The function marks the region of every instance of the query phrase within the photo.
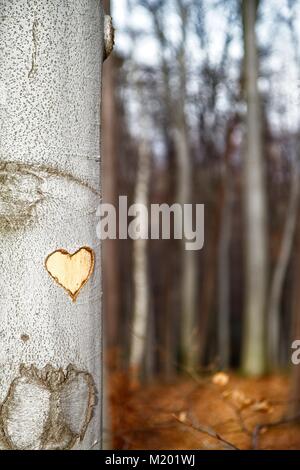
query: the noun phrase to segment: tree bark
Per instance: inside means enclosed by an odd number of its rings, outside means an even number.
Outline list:
[[[195,317],[196,305],[196,282],[197,276],[196,257],[194,251],[187,251],[185,245],[186,241],[184,237],[181,242],[181,331],[181,346],[182,362],[184,367],[190,370],[195,369],[199,360],[198,356],[199,350],[199,336],[196,327]],[[186,126],[185,118],[183,115],[174,132],[174,141],[177,163],[177,201],[184,209],[184,204],[192,204],[192,164],[189,146],[188,136]]]
[[[222,369],[228,369],[230,365],[230,254],[232,201],[233,197],[230,185],[232,185],[227,174],[225,184],[225,191],[224,195],[225,199],[223,209],[221,230],[219,244],[219,250],[218,257],[219,261],[218,268],[218,350],[220,361],[220,365]]]
[[[299,181],[298,164],[297,160],[294,156],[293,161],[291,190],[288,205],[287,214],[282,239],[281,247],[278,260],[274,270],[271,285],[270,297],[268,313],[268,365],[274,368],[279,367],[280,363],[279,350],[280,352],[280,310],[283,287],[292,251],[296,228],[298,215],[300,186]]]
[[[102,191],[103,197],[103,202],[113,204],[115,208],[117,205],[117,156],[116,146],[117,120],[115,90],[115,63],[113,55],[105,63],[103,70],[103,84],[105,91],[102,104],[103,109],[102,138],[103,149],[102,170],[105,175]],[[117,240],[112,240],[108,239],[103,242],[103,284],[104,290],[103,305],[104,319],[106,327],[106,346],[110,349],[118,344],[119,303],[119,284],[118,245]],[[103,4],[105,13],[110,14],[110,0],[104,0]]]
[[[182,0],[176,1],[181,23],[181,30],[182,40],[177,54],[179,83],[179,93],[176,112],[173,104],[173,113],[175,117],[173,124],[174,134],[174,145],[177,163],[177,201],[183,208],[185,204],[192,204],[193,184],[193,179],[192,175],[193,167],[193,162],[190,148],[187,118],[185,110],[187,93],[188,66],[186,53],[189,12],[187,7]],[[181,350],[183,366],[190,370],[195,369],[199,362],[199,333],[196,327],[195,317],[196,311],[196,286],[197,274],[196,257],[194,252],[186,250],[185,241],[184,236],[181,245],[181,257],[182,261],[181,272],[181,327],[182,331],[181,340]]]
[[[167,170],[167,176],[166,183],[168,195],[167,200],[170,206],[176,198],[176,165],[175,161],[176,157],[174,150],[173,119],[173,108],[171,86],[171,71],[166,57],[166,53],[168,48],[168,42],[165,33],[162,13],[154,8],[150,10],[153,16],[155,32],[160,45],[160,54],[162,82],[162,98],[164,117],[163,133],[166,148]],[[165,331],[165,339],[161,354],[164,364],[163,373],[166,380],[171,379],[176,372],[177,354],[177,348],[176,339],[178,335],[176,328],[177,325],[176,316],[180,295],[174,287],[177,281],[177,267],[179,263],[177,259],[178,245],[177,240],[171,240],[166,255],[166,266],[169,265],[166,283],[167,287],[164,327]],[[169,270],[172,273],[170,278]]]
[[[300,271],[300,221],[299,206],[298,208],[297,221],[296,225],[294,250],[293,269],[292,301],[292,309],[291,340],[291,344],[300,338],[300,312],[299,308],[300,304],[300,291],[299,287]],[[291,382],[290,399],[288,410],[289,416],[293,417],[299,414],[300,410],[300,368],[299,364],[293,364],[291,367],[291,374],[292,378]],[[291,354],[293,351],[291,348]]]
[[[1,413],[0,440],[2,449],[101,449],[102,363],[101,277],[100,243],[96,235],[96,213],[100,198],[100,97],[104,18],[100,0],[75,0],[71,1],[49,0],[0,0],[1,19],[0,30],[1,45],[0,52],[1,75],[0,82],[0,180],[0,214],[1,292],[0,305],[1,331],[0,354],[0,391]],[[76,256],[69,256],[80,249]]]
[[[130,356],[130,367],[134,377],[141,374],[147,343],[147,333],[149,326],[149,285],[148,262],[148,240],[144,238],[140,238],[133,241],[133,271],[134,299],[132,329],[132,334]],[[144,208],[148,208],[149,200],[149,187],[151,171],[150,158],[150,151],[147,143],[144,141],[138,145],[138,168],[135,195],[135,204],[143,205]],[[146,233],[148,229],[148,220],[143,221],[141,217],[137,223],[141,223],[139,229],[140,233]]]
[[[230,252],[232,225],[232,209],[234,196],[232,187],[233,183],[232,173],[230,161],[234,150],[233,135],[237,123],[235,118],[229,126],[227,131],[226,144],[224,155],[224,163],[221,201],[222,209],[222,217],[218,247],[218,338],[218,349],[219,361],[221,368],[228,369],[230,365],[230,293],[231,289],[230,274]]]
[[[264,373],[266,369],[266,315],[268,280],[268,263],[266,197],[261,129],[262,122],[261,117],[260,100],[257,82],[258,78],[258,59],[255,30],[258,2],[257,0],[244,0],[242,4],[244,32],[245,62],[245,91],[247,103],[247,140],[245,156],[245,171],[244,188],[246,243],[245,247],[246,259],[246,288],[242,367],[245,372],[251,375]]]

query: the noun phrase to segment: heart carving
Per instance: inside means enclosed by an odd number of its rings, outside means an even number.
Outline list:
[[[45,265],[46,269],[51,277],[63,288],[67,291],[74,303],[75,302],[81,290],[91,277],[94,269],[94,253],[92,249],[88,247],[83,247],[73,254],[71,254],[65,250],[61,249],[52,253],[46,258]]]

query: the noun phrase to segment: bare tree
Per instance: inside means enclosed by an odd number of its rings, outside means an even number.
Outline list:
[[[135,202],[138,214],[138,218],[132,222],[137,230],[136,237],[133,242],[133,274],[134,296],[131,345],[130,356],[130,366],[134,377],[141,374],[146,351],[147,339],[147,334],[149,326],[149,285],[148,262],[148,242],[147,238],[148,228],[148,222],[147,217],[144,211],[148,207],[149,201],[149,187],[151,172],[151,166],[150,149],[146,140],[142,140],[138,147],[138,166],[135,193]]]
[[[1,174],[0,203],[1,296],[0,305],[2,328],[0,350],[0,398],[1,404],[0,449],[84,449],[101,448],[102,378],[101,262],[99,241],[96,236],[97,208],[100,201],[100,99],[102,59],[107,49],[104,45],[104,17],[100,0],[90,2],[49,0],[1,0],[1,48],[0,52],[1,72],[0,121]],[[107,29],[105,34],[109,43],[110,36]]]
[[[163,90],[162,95],[166,112],[166,123],[168,127],[168,133],[167,140],[171,141],[174,149],[176,166],[176,201],[182,205],[192,202],[193,186],[192,170],[193,166],[186,106],[187,98],[188,64],[186,52],[190,10],[190,2],[182,0],[176,0],[176,9],[181,25],[181,35],[179,44],[172,44],[167,37],[166,23],[168,14],[164,1],[160,0],[153,1],[143,0],[142,3],[152,15],[155,35],[159,44],[162,85]],[[196,365],[198,358],[197,352],[199,339],[195,330],[196,292],[196,276],[197,270],[195,253],[185,250],[185,240],[182,240],[180,251],[181,267],[180,280],[181,342],[181,348],[182,359],[185,366],[191,368]],[[176,77],[176,90],[173,86],[172,80]],[[175,58],[170,62],[170,56]]]
[[[183,206],[192,202],[193,188],[193,164],[188,127],[187,117],[185,108],[187,99],[188,64],[187,55],[187,37],[189,21],[189,2],[182,0],[176,0],[177,8],[181,23],[181,39],[177,54],[179,82],[179,94],[177,100],[177,112],[173,107],[175,115],[174,128],[174,143],[177,160],[177,201]],[[181,344],[181,350],[183,363],[188,369],[192,369],[196,367],[198,362],[199,335],[196,329],[195,315],[196,309],[196,288],[197,270],[195,252],[185,250],[185,241],[183,238],[182,247],[181,302],[181,327],[182,331]]]
[[[117,188],[118,178],[116,139],[118,131],[118,115],[116,111],[116,75],[115,57],[112,55],[105,63],[103,70],[103,85],[105,89],[103,96],[103,111],[102,142],[103,148],[102,169],[104,174],[102,191],[103,197],[103,202],[113,204],[116,208],[118,192]],[[119,266],[118,255],[119,245],[117,241],[108,239],[103,242],[103,283],[104,287],[103,306],[104,316],[106,328],[106,347],[115,349],[118,342],[119,304],[119,295],[116,294],[120,291]],[[106,13],[110,15],[111,9],[110,0],[104,0],[103,5]]]
[[[230,280],[230,248],[231,244],[233,195],[232,171],[231,164],[232,155],[235,149],[233,140],[234,134],[237,124],[237,117],[235,116],[228,125],[225,147],[223,174],[222,186],[223,186],[221,206],[222,206],[222,220],[219,239],[218,268],[218,349],[219,361],[222,368],[229,368],[230,364],[230,289],[231,285]]]
[[[268,282],[268,259],[267,226],[266,193],[261,128],[262,130],[261,107],[257,81],[258,77],[258,65],[257,42],[255,30],[259,0],[243,0],[242,8],[245,57],[244,66],[245,94],[247,105],[245,165],[244,181],[245,223],[246,234],[245,247],[246,271],[246,282],[242,368],[247,374],[262,374],[266,368],[266,317]]]
[[[270,296],[268,314],[268,356],[269,366],[276,368],[280,363],[280,310],[284,283],[291,257],[298,217],[300,189],[299,172],[299,152],[300,148],[299,135],[300,130],[298,128],[296,139],[292,144],[294,148],[290,148],[291,172],[292,176],[290,193],[287,210],[286,218],[283,231],[281,246],[277,262],[274,268],[271,283]],[[295,64],[300,64],[299,47],[299,42],[295,24],[295,17],[293,9],[297,6],[297,2],[290,0],[288,4],[290,11],[289,17],[286,21],[290,34],[294,52]],[[298,118],[298,127],[300,122]]]

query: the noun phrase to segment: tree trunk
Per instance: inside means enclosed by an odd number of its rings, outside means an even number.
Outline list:
[[[266,307],[268,283],[268,272],[266,202],[264,171],[261,130],[262,123],[261,118],[260,100],[257,82],[258,76],[258,59],[255,28],[258,2],[257,0],[244,0],[242,4],[244,31],[245,61],[245,91],[247,103],[247,142],[245,156],[245,178],[244,185],[246,244],[245,248],[246,258],[246,289],[242,367],[245,373],[252,375],[265,373],[266,363]]]
[[[232,155],[235,149],[235,147],[233,135],[238,122],[236,115],[228,127],[226,138],[226,143],[224,155],[224,170],[221,197],[222,217],[218,247],[219,248],[218,259],[218,348],[218,352],[220,367],[224,369],[228,369],[230,365],[230,358],[231,354],[230,345],[230,297],[231,287],[230,276],[231,272],[230,267],[230,249],[232,233],[232,209],[234,198],[233,184],[234,184],[232,173],[231,164]]]
[[[103,110],[102,140],[103,146],[102,170],[105,175],[102,191],[103,195],[103,202],[113,204],[115,208],[117,205],[117,153],[116,149],[117,119],[115,95],[115,62],[113,56],[105,62],[103,70],[103,84],[105,91],[102,104]],[[103,242],[103,284],[104,290],[103,305],[104,319],[106,327],[106,345],[110,350],[118,344],[119,303],[119,295],[115,295],[119,290],[118,241],[108,239]],[[103,5],[106,13],[110,14],[110,0],[104,0]]]
[[[291,336],[291,345],[300,338],[300,291],[299,287],[300,273],[300,219],[299,206],[298,209],[296,228],[293,265],[293,274],[292,297],[292,313]],[[290,400],[288,411],[289,415],[292,417],[299,414],[300,410],[300,368],[299,364],[292,364],[292,379],[291,383]],[[292,348],[289,352],[293,353]]]
[[[278,260],[274,270],[271,286],[270,299],[268,315],[268,355],[269,365],[275,368],[279,366],[280,359],[279,355],[280,347],[280,309],[283,287],[292,251],[296,228],[298,215],[299,199],[300,186],[297,159],[294,157],[292,172],[292,183],[287,212],[286,220],[284,228],[281,247]]]
[[[147,343],[147,333],[149,326],[149,285],[148,262],[148,240],[142,237],[133,241],[133,271],[134,299],[131,346],[130,357],[130,367],[134,377],[141,374]],[[135,204],[141,205],[145,208],[148,208],[149,200],[149,187],[151,170],[150,159],[150,151],[147,143],[145,141],[139,144],[138,151],[138,167],[137,180],[135,194]],[[148,229],[148,220],[144,220],[142,217],[136,220],[139,232],[145,234]]]
[[[181,0],[176,1],[181,23],[181,30],[182,40],[181,45],[177,54],[179,85],[179,94],[177,100],[173,106],[173,115],[175,116],[173,124],[174,134],[174,145],[177,163],[177,201],[183,208],[185,204],[191,204],[193,192],[193,163],[190,147],[187,118],[185,110],[187,95],[188,63],[186,52],[187,46],[187,37],[189,14],[188,6]],[[181,342],[181,346],[182,362],[184,367],[190,370],[195,369],[199,362],[199,333],[196,327],[195,317],[196,307],[196,289],[197,269],[195,252],[186,250],[186,241],[183,236],[181,247],[181,257],[182,261],[181,270],[181,327],[182,331]]]
[[[218,352],[220,365],[222,369],[228,369],[230,365],[230,253],[231,231],[232,206],[233,196],[231,185],[231,179],[227,169],[224,179],[224,201],[219,246],[218,261]]]
[[[103,14],[100,0],[75,0],[71,1],[49,0],[0,0],[1,17],[0,34],[1,41],[0,56],[1,69],[0,120],[1,131],[0,142],[0,207],[1,299],[0,385],[1,417],[0,440],[2,449],[101,449],[102,359],[101,280],[100,243],[96,235],[96,213],[99,202],[100,180],[100,105],[101,67],[103,55]]]
[[[218,298],[219,302],[218,309],[218,316],[219,320],[218,327],[218,349],[220,360],[220,365],[222,369],[228,369],[230,365],[230,276],[230,243],[231,221],[231,194],[227,192],[223,214],[223,218],[221,232],[221,237],[219,247],[219,265],[218,274],[219,294]]]
[[[184,237],[181,242],[181,258],[182,262],[181,267],[181,328],[182,332],[181,341],[181,350],[183,366],[190,370],[194,369],[197,365],[198,359],[199,344],[199,339],[196,328],[195,319],[196,289],[196,259],[195,252],[186,250],[186,241]],[[174,132],[174,140],[177,163],[177,201],[184,209],[184,204],[192,204],[192,166],[185,120],[184,115],[181,120],[178,120],[177,127]]]

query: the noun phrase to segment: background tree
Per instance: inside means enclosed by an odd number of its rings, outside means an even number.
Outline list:
[[[105,92],[103,95],[103,105],[102,117],[103,121],[102,132],[102,168],[103,172],[106,176],[103,180],[103,186],[102,190],[103,198],[103,202],[113,204],[116,208],[118,201],[118,165],[116,144],[117,142],[116,136],[118,132],[118,117],[115,88],[116,86],[117,58],[114,54],[104,63],[103,74],[103,81]],[[119,304],[120,298],[116,293],[120,291],[119,266],[119,248],[118,241],[108,239],[103,242],[103,269],[104,275],[103,282],[104,286],[103,307],[104,315],[106,326],[106,338],[107,346],[112,352],[112,347],[117,344],[120,338],[118,331]],[[104,11],[109,15],[111,12],[111,4],[110,0],[103,0]],[[117,358],[110,358],[114,360]]]
[[[258,86],[259,63],[258,62],[256,33],[255,29],[259,2],[255,0],[242,2],[243,30],[244,37],[245,59],[244,67],[245,95],[247,106],[245,168],[245,187],[244,191],[245,209],[246,245],[245,244],[246,270],[245,317],[243,354],[242,367],[245,372],[251,374],[262,374],[266,369],[266,316],[268,285],[268,259],[266,191],[264,172],[264,161],[263,157],[261,104]]]
[[[284,284],[287,274],[292,252],[297,224],[300,191],[299,172],[299,132],[300,122],[298,116],[296,135],[294,141],[290,143],[289,148],[292,175],[286,217],[283,230],[281,246],[277,262],[274,269],[271,281],[270,295],[268,315],[268,358],[270,367],[279,368],[281,356],[280,351],[281,338],[280,334],[281,328],[281,317],[280,310],[283,292]],[[296,31],[295,20],[295,13],[294,9],[298,6],[296,1],[288,1],[289,13],[288,18],[282,18],[287,25],[291,38],[294,60],[296,64],[300,64],[299,47],[299,42]]]
[[[198,1],[146,0],[131,0],[125,15],[121,2],[116,5],[115,14],[120,20],[118,50],[116,56],[116,84],[115,95],[118,123],[116,132],[117,176],[119,193],[128,195],[129,203],[134,203],[138,180],[140,151],[145,141],[151,160],[151,177],[147,198],[150,204],[179,202],[182,193],[193,203],[205,203],[205,245],[202,251],[192,253],[193,283],[184,272],[184,260],[188,255],[179,240],[147,240],[147,267],[143,277],[147,286],[146,333],[143,337],[139,366],[152,379],[163,381],[176,380],[176,375],[188,374],[201,381],[203,370],[232,369],[242,368],[250,375],[264,374],[268,365],[287,368],[290,362],[291,335],[294,339],[297,331],[291,326],[298,311],[293,307],[298,277],[296,268],[297,244],[297,190],[297,81],[297,59],[294,53],[294,40],[289,23],[292,18],[297,25],[298,17],[297,2],[285,1],[281,10],[275,2]],[[136,292],[134,276],[136,242],[130,240],[119,240],[119,266],[120,308],[116,322],[120,333],[121,363],[126,376],[131,359]],[[192,316],[184,314],[183,293],[193,309]],[[140,104],[141,90],[143,94],[142,114]],[[145,127],[141,117],[148,119]]]
[[[140,144],[138,151],[138,167],[136,179],[135,197],[134,204],[136,204],[137,212],[140,216],[133,223],[133,230],[139,233],[143,233],[143,238],[134,240],[133,245],[133,273],[134,295],[134,303],[132,323],[132,335],[130,357],[130,365],[134,378],[144,372],[145,376],[145,367],[146,353],[148,352],[148,359],[153,355],[151,350],[147,352],[147,338],[151,339],[149,332],[151,328],[150,317],[149,279],[148,252],[148,242],[145,237],[148,231],[148,221],[144,216],[141,207],[148,208],[149,204],[149,191],[151,171],[151,160],[149,147],[148,143],[145,141]]]

